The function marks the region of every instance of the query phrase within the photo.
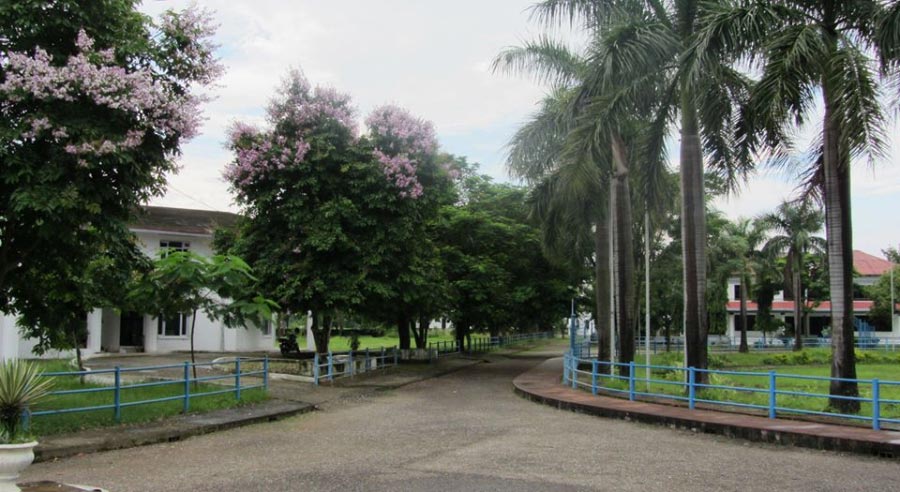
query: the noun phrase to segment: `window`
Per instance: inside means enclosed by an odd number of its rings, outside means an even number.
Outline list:
[[[272,324],[270,320],[265,320],[261,328],[262,334],[264,336],[271,336],[272,332]]]
[[[161,318],[163,317],[158,318],[158,335],[162,336],[181,337],[186,336],[190,320],[190,316],[184,313],[180,313],[167,319]]]
[[[182,252],[190,250],[190,243],[184,241],[164,240],[160,240],[160,249],[165,252],[172,251],[180,251]]]
[[[741,286],[741,284],[734,285],[734,299],[739,300],[741,299]]]

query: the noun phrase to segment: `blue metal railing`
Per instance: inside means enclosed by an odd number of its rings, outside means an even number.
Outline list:
[[[312,376],[314,385],[318,385],[323,381],[329,381],[362,373],[385,369],[396,366],[399,361],[399,352],[396,347],[382,348],[376,350],[364,349],[355,352],[351,350],[346,354],[340,354],[336,355],[330,352],[325,356],[315,353],[312,364]]]
[[[632,401],[643,397],[672,400],[686,403],[691,410],[699,403],[714,406],[760,410],[773,420],[779,413],[785,414],[823,416],[870,422],[873,429],[880,430],[883,424],[900,424],[900,418],[883,416],[884,409],[900,405],[900,399],[884,398],[884,390],[888,388],[900,388],[900,381],[882,381],[878,379],[846,379],[777,373],[776,371],[760,372],[702,369],[629,363],[616,363],[576,357],[569,352],[564,357],[563,383],[575,389],[586,389],[597,395],[600,390],[614,396],[626,397]],[[837,381],[856,382],[860,389],[860,396],[843,396],[781,388],[778,382],[799,381],[814,383]],[[854,401],[871,406],[871,415],[838,413],[825,406],[830,399]],[[806,398],[822,402],[823,410],[813,410],[792,405],[789,399]],[[751,378],[755,384],[742,385],[734,378]],[[717,377],[730,380],[731,384],[713,384]],[[722,398],[714,398],[710,390],[720,390]],[[753,395],[766,395],[759,401],[754,400]],[[666,378],[658,377],[660,373],[674,376]],[[645,377],[638,376],[638,371],[644,371]],[[675,388],[664,392],[662,388]]]
[[[900,351],[900,338],[894,337],[855,336],[854,341],[854,346],[859,349],[887,351]],[[767,337],[764,344],[762,338],[751,338],[748,343],[751,351],[770,351],[775,352],[792,350],[794,342],[793,337]],[[709,352],[737,352],[739,348],[739,337],[732,339],[724,337],[712,339],[708,344]],[[831,347],[831,339],[820,337],[802,337],[803,348]],[[655,353],[665,350],[666,344],[662,337],[656,337],[650,340],[650,350]],[[680,349],[683,345],[683,340],[679,337],[672,337],[670,344],[672,349]],[[646,343],[643,338],[635,339],[635,346],[637,350],[643,350]]]
[[[123,408],[126,408],[163,402],[182,400],[182,413],[189,413],[191,399],[221,394],[233,393],[236,400],[240,400],[242,392],[256,388],[262,388],[268,392],[269,378],[269,361],[267,357],[260,359],[239,359],[226,363],[234,366],[231,373],[192,378],[191,374],[194,367],[206,367],[223,366],[223,362],[191,363],[186,361],[182,364],[138,367],[117,367],[109,369],[63,372],[44,372],[43,377],[56,378],[74,377],[83,378],[91,378],[93,384],[102,384],[96,382],[112,375],[112,380],[99,386],[52,391],[48,395],[53,396],[105,393],[112,393],[112,402],[107,404],[33,411],[22,417],[27,421],[36,417],[96,411],[112,410],[116,422],[121,422]],[[133,389],[152,387],[178,387],[180,390],[169,396],[141,400],[123,401],[123,392]],[[180,369],[181,378],[164,378],[154,375],[153,380],[139,379],[132,382],[127,382],[127,376],[144,373]],[[202,382],[223,385],[223,389],[209,390],[208,386],[200,387],[193,384]],[[247,363],[261,363],[261,370],[247,370]],[[247,379],[253,376],[261,377],[260,383],[255,379]]]

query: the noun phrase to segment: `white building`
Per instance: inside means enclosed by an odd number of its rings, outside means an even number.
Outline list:
[[[853,278],[856,284],[862,286],[873,286],[883,274],[889,272],[892,265],[889,261],[874,256],[861,251],[855,250],[853,254],[854,269],[859,275]],[[739,343],[741,327],[740,322],[740,280],[736,276],[728,280],[727,325],[727,336],[731,339],[733,344]],[[808,300],[807,305],[810,311],[804,336],[819,336],[830,324],[831,306],[829,300],[814,301]],[[780,291],[775,294],[771,309],[772,315],[789,325],[793,325],[794,303],[793,299],[785,299],[784,292]],[[857,326],[867,326],[869,312],[875,303],[871,299],[855,298],[853,302]],[[754,329],[758,306],[748,298],[747,302],[748,332],[748,341],[752,344],[763,337],[763,332]],[[883,342],[900,339],[900,319],[895,315],[892,320],[893,329],[889,331],[873,331],[866,334],[878,338]]]
[[[82,347],[85,357],[100,353],[138,352],[159,353],[189,350],[191,322],[190,313],[165,321],[151,314],[121,312],[115,309],[104,308],[94,310],[87,315],[87,343]],[[222,212],[161,207],[144,207],[145,212],[130,228],[137,236],[142,252],[153,258],[161,248],[186,249],[202,255],[212,255],[211,241],[216,227],[233,225],[238,215]],[[267,325],[263,330],[255,327],[239,328],[227,328],[220,322],[213,322],[199,312],[195,328],[195,349],[201,351],[247,351],[270,350],[275,347],[271,326]],[[34,357],[32,350],[35,341],[20,337],[15,316],[0,316],[0,359]],[[52,351],[46,357],[58,357],[70,355]]]

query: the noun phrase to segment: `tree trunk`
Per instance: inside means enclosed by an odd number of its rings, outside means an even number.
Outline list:
[[[430,322],[430,317],[423,315],[419,317],[419,332],[421,339],[421,344],[417,344],[418,348],[427,348],[429,328]]]
[[[741,279],[740,313],[740,315],[742,328],[740,338],[740,343],[739,352],[744,353],[750,352],[749,351],[747,336],[748,328],[747,303],[747,285],[746,274],[742,272]]]
[[[194,341],[196,318],[197,310],[195,309],[192,313],[191,329],[190,338],[190,350],[192,366],[192,371],[194,380],[194,385],[197,386],[197,370],[195,356],[195,346]]]
[[[317,353],[324,356],[328,354],[330,350],[329,349],[331,330],[331,320],[329,316],[324,316],[323,322],[320,326],[319,320],[320,312],[313,310],[311,315],[312,317],[311,331],[312,331]]]
[[[399,348],[402,350],[407,350],[411,348],[410,329],[410,320],[406,312],[402,312],[397,319],[397,325],[399,341]]]
[[[598,360],[610,361],[611,352],[609,331],[609,321],[611,317],[610,286],[610,265],[609,261],[610,251],[609,235],[610,231],[609,225],[610,211],[601,214],[596,224],[595,237],[595,299],[597,315],[596,329],[598,342]],[[608,374],[609,366],[603,365],[598,369]]]
[[[805,304],[805,300],[802,293],[802,277],[801,273],[802,255],[799,251],[794,254],[797,258],[794,260],[795,268],[793,276],[793,288],[795,292],[794,313],[794,342],[793,351],[801,351],[803,347],[802,326],[802,315]]]
[[[682,94],[681,109],[681,171],[682,223],[684,311],[685,355],[685,367],[707,368],[707,339],[708,333],[706,299],[706,262],[706,225],[703,164],[698,129],[696,109],[690,92],[685,89]],[[704,372],[698,372],[697,382],[708,383],[708,375]]]
[[[615,255],[617,263],[617,311],[619,362],[628,364],[634,360],[634,333],[635,265],[633,249],[633,229],[630,190],[628,178],[628,157],[624,142],[619,135],[612,135],[612,151],[615,168],[615,179],[616,207],[615,214],[616,226]],[[629,371],[628,366],[620,366],[620,373],[627,376]]]
[[[831,303],[832,359],[831,377],[837,379],[831,380],[829,406],[844,413],[857,413],[861,404],[855,400],[848,400],[837,397],[857,397],[859,393],[857,383],[846,379],[856,379],[853,320],[852,243],[852,228],[850,202],[850,163],[846,149],[841,149],[839,144],[840,130],[838,116],[833,113],[832,100],[833,95],[826,76],[823,80],[823,93],[825,105],[824,138],[824,162],[825,186],[824,195],[826,222],[826,238],[829,268],[829,279]]]

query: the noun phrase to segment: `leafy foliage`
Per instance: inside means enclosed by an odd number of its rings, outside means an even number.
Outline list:
[[[20,427],[21,416],[28,408],[46,398],[52,383],[49,379],[44,379],[38,366],[31,362],[17,359],[3,361],[0,365],[0,444],[14,443],[27,441],[28,437]]]

